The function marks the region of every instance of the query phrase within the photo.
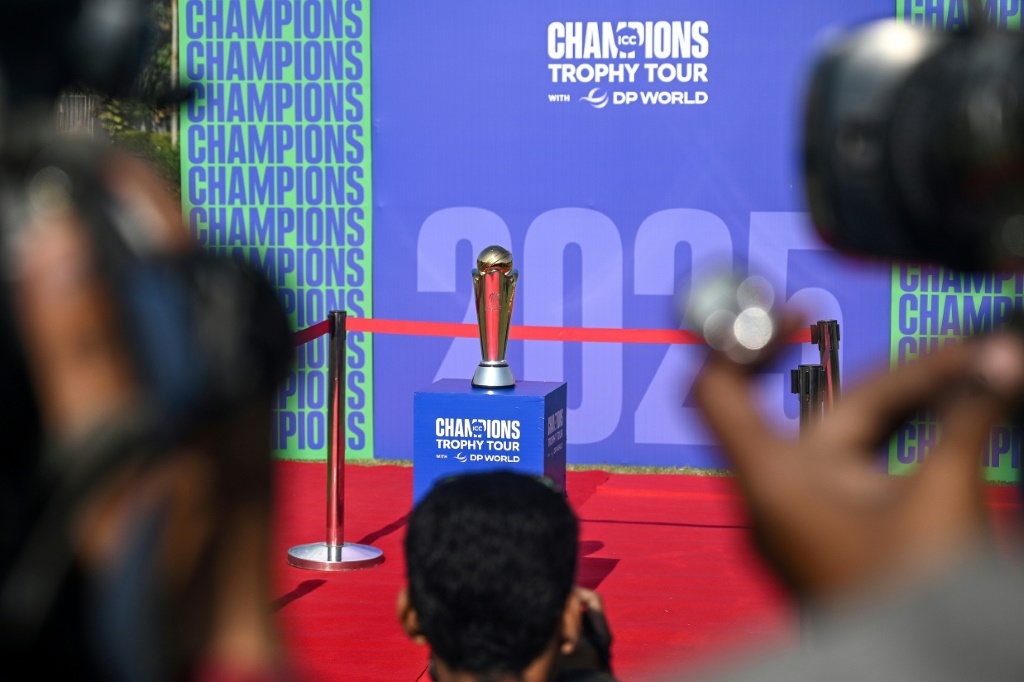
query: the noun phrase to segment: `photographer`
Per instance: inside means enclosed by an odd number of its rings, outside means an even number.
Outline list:
[[[611,638],[598,594],[573,585],[577,564],[578,523],[562,492],[535,478],[509,471],[461,476],[441,481],[413,510],[405,542],[408,585],[398,596],[398,618],[410,639],[431,647],[431,675],[436,682],[589,682],[611,682],[610,654]]]
[[[8,670],[31,670],[38,676],[74,675],[78,679],[275,679],[284,665],[269,607],[267,560],[270,485],[269,416],[271,397],[290,363],[291,345],[285,316],[267,282],[245,265],[206,257],[189,243],[177,208],[145,166],[105,145],[59,136],[52,128],[53,99],[60,89],[78,81],[107,93],[120,93],[129,85],[145,39],[149,8],[139,0],[11,0],[0,4],[0,343],[0,385],[4,390],[3,432],[12,446],[0,464],[3,512],[0,528],[0,660]]]
[[[1017,632],[1024,607],[1024,576],[1019,557],[1000,557],[990,542],[979,461],[991,427],[1006,416],[1024,392],[1024,338],[1008,332],[986,339],[946,347],[914,364],[879,375],[845,395],[841,404],[800,441],[787,440],[766,424],[753,402],[752,369],[719,356],[711,359],[697,383],[697,400],[738,478],[752,517],[758,547],[779,575],[808,602],[817,627],[810,649],[755,668],[730,680],[849,680],[882,679],[945,680],[1019,680],[1024,669],[1024,653],[1009,632]],[[873,463],[876,451],[904,419],[925,406],[940,410],[944,425],[942,440],[915,476],[893,481]]]
[[[814,626],[812,641],[801,651],[728,678],[745,680],[888,679],[941,680],[1018,680],[1024,677],[1024,652],[1015,639],[1024,609],[1024,573],[1020,548],[998,553],[990,536],[980,464],[992,427],[1017,413],[1024,390],[1024,327],[1018,318],[999,330],[937,350],[919,361],[873,377],[854,390],[797,440],[783,437],[769,426],[754,407],[752,377],[773,356],[769,352],[745,364],[714,353],[695,385],[697,401],[737,476],[752,517],[756,542],[771,565],[805,603]],[[832,244],[855,253],[938,262],[950,267],[980,270],[1019,269],[1022,263],[1013,220],[1024,201],[1024,180],[1019,163],[1024,118],[1018,96],[1024,43],[1019,35],[970,31],[956,35],[918,31],[885,20],[833,41],[816,67],[810,90],[805,133],[805,157],[810,208],[815,225]],[[941,439],[915,474],[895,481],[877,467],[877,454],[902,423],[923,409],[936,412],[942,423]],[[797,329],[792,323],[776,333],[782,339]],[[972,16],[983,16],[977,2]]]

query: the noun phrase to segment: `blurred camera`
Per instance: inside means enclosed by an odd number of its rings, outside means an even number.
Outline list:
[[[16,107],[38,100],[53,100],[63,88],[76,84],[107,94],[122,95],[130,89],[142,62],[150,37],[149,8],[146,0],[0,0],[0,71],[3,75],[3,101],[7,107]]]
[[[61,91],[76,84],[110,96],[129,92],[146,49],[150,14],[147,0],[0,0],[0,383],[4,388],[5,436],[14,447],[0,469],[0,659],[31,655],[30,645],[57,650],[103,622],[134,630],[163,627],[163,614],[155,607],[140,615],[131,608],[155,604],[156,587],[148,581],[154,531],[118,540],[130,546],[120,548],[124,580],[110,589],[118,594],[86,606],[83,596],[98,589],[76,573],[70,531],[82,502],[120,465],[149,463],[168,455],[205,428],[227,422],[260,402],[266,403],[291,366],[292,348],[286,316],[267,280],[249,264],[209,255],[196,248],[168,251],[158,246],[150,216],[125,195],[110,188],[110,169],[123,161],[109,144],[59,135],[53,124],[54,100]],[[33,222],[44,222],[54,207],[73,215],[112,311],[139,394],[131,409],[119,410],[69,442],[44,429],[26,356],[19,317],[14,305],[21,240]],[[132,645],[103,640],[121,656],[132,656]],[[159,509],[151,513],[153,529],[162,523]],[[119,604],[132,606],[112,617],[108,612]],[[63,466],[48,466],[59,456]]]
[[[55,97],[64,89],[77,84],[107,95],[129,93],[147,48],[150,31],[149,3],[145,0],[0,0],[0,205],[0,282],[10,276],[19,233],[39,204],[59,198],[81,219],[94,258],[107,283],[136,371],[162,437],[188,434],[190,426],[230,411],[271,390],[287,371],[291,349],[285,316],[265,279],[248,264],[210,256],[195,248],[179,254],[163,254],[152,248],[149,226],[106,185],[106,168],[112,153],[109,145],[58,135],[52,123]],[[0,363],[18,362],[17,357],[4,357]],[[17,327],[8,320],[0,329]]]
[[[975,26],[960,32],[927,31],[886,19],[860,28],[832,41],[815,65],[807,100],[803,144],[807,192],[813,223],[826,240],[840,250],[869,255],[936,262],[964,270],[1016,270],[1024,266],[1024,35]],[[984,16],[979,7],[971,16]]]

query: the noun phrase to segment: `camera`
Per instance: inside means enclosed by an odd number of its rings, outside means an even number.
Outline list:
[[[813,223],[826,241],[842,251],[908,260],[936,262],[961,270],[1017,270],[1024,267],[1024,35],[977,25],[955,32],[931,31],[888,20],[865,25],[830,43],[814,67],[806,103],[803,148],[806,190]],[[980,7],[970,15],[983,16]]]
[[[0,383],[4,388],[4,433],[12,447],[0,470],[0,660],[32,656],[33,647],[63,651],[49,663],[97,654],[61,648],[69,642],[88,648],[81,633],[115,621],[119,627],[160,629],[164,621],[148,571],[155,531],[124,539],[123,581],[109,588],[116,594],[83,606],[96,589],[77,572],[70,532],[81,504],[121,466],[146,466],[175,453],[175,449],[209,426],[228,421],[270,397],[291,366],[292,344],[286,316],[270,284],[248,263],[211,256],[194,247],[171,252],[156,245],[146,214],[110,186],[109,171],[118,154],[107,143],[59,135],[52,123],[55,97],[73,84],[110,96],[129,93],[146,48],[150,10],[146,0],[0,0]],[[19,245],[33,220],[43,223],[53,206],[74,218],[84,237],[86,253],[100,279],[138,391],[134,404],[69,440],[56,438],[41,418],[15,299],[18,285]],[[133,657],[132,647],[108,641],[114,657]],[[160,528],[160,512],[154,512],[152,528]],[[125,613],[108,613],[120,604]]]
[[[92,256],[113,300],[119,329],[127,338],[131,360],[155,416],[154,425],[169,439],[188,432],[194,424],[230,411],[277,385],[290,365],[291,346],[286,317],[267,281],[247,263],[211,256],[194,247],[172,255],[155,249],[142,218],[107,186],[106,167],[114,152],[109,144],[59,135],[52,124],[54,100],[63,89],[77,84],[108,96],[129,93],[148,43],[149,3],[143,0],[0,0],[0,287],[0,327],[9,333],[18,327],[11,317],[9,288],[17,257],[15,245],[37,205],[53,200],[67,204],[84,226]],[[0,363],[21,363],[16,354],[0,358]]]

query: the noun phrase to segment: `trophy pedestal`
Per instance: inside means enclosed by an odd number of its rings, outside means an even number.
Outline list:
[[[485,389],[473,387],[467,380],[440,380],[414,394],[414,505],[428,492],[439,479],[456,475],[505,469],[545,476],[564,489],[566,465],[565,421],[567,392],[565,383],[520,381],[510,388]]]
[[[515,386],[515,381],[511,370],[506,362],[501,361],[491,362],[484,361],[480,363],[475,371],[472,381],[472,386],[478,388],[491,388],[498,389],[511,388]]]

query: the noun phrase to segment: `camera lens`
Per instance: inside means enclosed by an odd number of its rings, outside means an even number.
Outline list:
[[[809,205],[815,225],[828,241],[841,249],[884,256],[935,261],[963,269],[1020,268],[1024,255],[1017,228],[1024,220],[1024,39],[1017,33],[991,31],[951,33],[919,30],[887,20],[868,25],[835,44],[816,64],[807,101],[804,154]]]

